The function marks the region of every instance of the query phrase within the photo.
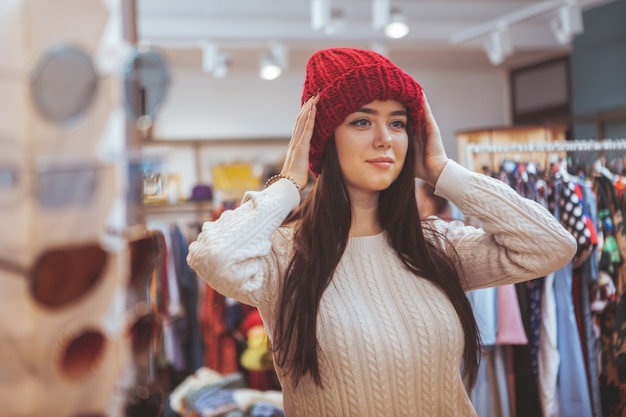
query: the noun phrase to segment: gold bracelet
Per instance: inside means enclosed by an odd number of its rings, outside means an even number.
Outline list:
[[[277,174],[275,175],[274,175],[269,178],[268,179],[265,184],[265,188],[269,187],[271,185],[277,181],[284,178],[288,180],[292,183],[293,183],[297,190],[300,191],[299,187],[294,179],[288,176],[281,174]]]

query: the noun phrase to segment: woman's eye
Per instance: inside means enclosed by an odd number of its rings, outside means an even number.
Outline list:
[[[395,120],[397,121],[393,121],[391,124],[392,127],[402,129],[406,128],[406,122],[402,120]]]
[[[369,125],[370,123],[368,119],[359,119],[350,123],[350,125],[361,127],[364,127]]]

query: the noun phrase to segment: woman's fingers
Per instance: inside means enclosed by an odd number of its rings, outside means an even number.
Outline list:
[[[309,98],[302,106],[296,118],[296,121],[290,142],[292,143],[299,140],[307,119],[310,99]]]
[[[294,179],[300,188],[304,188],[308,179],[308,158],[310,143],[314,128],[316,111],[316,105],[319,100],[319,96],[314,96],[304,103],[296,119],[296,123],[294,129],[289,145],[285,161],[281,173]]]
[[[303,139],[310,141],[313,132],[315,111],[316,110],[315,105],[317,102],[317,96],[312,97],[304,103],[298,115],[295,129],[294,134],[292,138],[299,142]]]
[[[424,93],[423,98],[424,113],[425,131],[426,137],[422,146],[417,146],[416,176],[425,180],[432,185],[435,185],[437,180],[447,161],[447,156],[443,144],[439,128],[437,124],[425,94]]]

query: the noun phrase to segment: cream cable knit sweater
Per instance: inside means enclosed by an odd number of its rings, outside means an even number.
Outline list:
[[[460,372],[463,347],[463,331],[453,306],[441,291],[426,280],[417,278],[403,266],[382,235],[351,238],[330,285],[323,296],[318,320],[318,338],[321,349],[320,366],[324,389],[320,389],[306,376],[294,391],[287,376],[277,369],[283,388],[285,415],[291,417],[350,416],[354,417],[409,416],[476,416],[462,381]],[[545,208],[520,196],[503,182],[465,169],[453,161],[449,161],[436,184],[436,193],[452,201],[464,214],[478,217],[484,229],[465,226],[460,222],[446,223],[438,220],[436,227],[450,239],[459,255],[468,281],[465,286],[467,290],[518,282],[542,276],[567,264],[576,252],[576,241]],[[211,286],[221,293],[259,308],[271,341],[279,283],[290,258],[292,230],[280,226],[285,217],[299,202],[299,193],[290,181],[280,180],[263,191],[247,193],[241,206],[236,210],[224,212],[217,221],[205,223],[197,240],[190,245],[188,263]]]

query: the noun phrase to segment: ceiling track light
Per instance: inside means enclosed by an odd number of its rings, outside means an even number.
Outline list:
[[[407,23],[404,15],[397,9],[392,9],[390,13],[389,21],[384,28],[384,33],[388,38],[397,39],[405,37],[409,32],[409,27]]]
[[[513,44],[511,38],[509,29],[506,24],[499,24],[489,35],[488,39],[484,46],[485,50],[490,61],[494,65],[499,65],[503,63],[506,58],[512,55],[513,51]]]
[[[331,35],[335,33],[339,32],[344,29],[346,22],[344,13],[342,9],[336,8],[331,8],[331,16],[330,23],[325,26],[323,30],[327,35]]]
[[[218,47],[213,44],[207,43],[202,45],[202,68],[204,72],[212,74],[216,78],[220,79],[225,77],[228,72],[230,64],[230,58],[227,54],[220,52]]]
[[[493,64],[498,65],[508,56],[505,52],[507,48],[506,44],[507,40],[502,41],[502,31],[498,26],[511,26],[540,16],[557,13],[556,17],[550,21],[550,26],[558,42],[563,45],[569,43],[574,36],[583,32],[582,14],[580,4],[582,0],[547,0],[533,3],[524,8],[502,16],[492,21],[478,25],[452,35],[450,39],[453,44],[459,44],[464,43],[487,36],[490,38],[485,47]],[[504,49],[498,45],[505,41]],[[509,51],[512,53],[512,43]]]
[[[583,27],[582,12],[579,5],[574,1],[569,1],[568,3],[559,8],[557,17],[551,20],[550,23],[551,28],[559,44],[564,45],[569,44],[575,36],[583,32]]]
[[[371,6],[372,22],[372,26],[374,30],[379,31],[383,30],[390,20],[391,15],[391,11],[390,0],[372,0]]]
[[[316,31],[323,30],[326,26],[330,24],[332,19],[331,4],[330,0],[311,0],[310,7],[311,5],[311,28]]]
[[[311,0],[311,26],[314,31],[322,31],[329,35],[333,34],[341,30],[345,25],[345,18],[343,10],[332,6],[330,0]]]
[[[265,53],[260,58],[260,64],[259,75],[261,79],[266,80],[273,80],[279,77],[282,73],[282,69],[275,59],[270,53]]]
[[[262,80],[273,80],[279,77],[286,68],[287,66],[287,55],[285,47],[278,44],[271,45],[270,52],[261,55],[259,63],[259,75]]]
[[[391,8],[390,0],[372,0],[371,6],[372,20],[372,26],[375,31],[383,31],[388,38],[397,39],[405,37],[409,33],[409,28],[405,17],[399,9]]]

